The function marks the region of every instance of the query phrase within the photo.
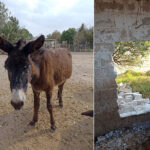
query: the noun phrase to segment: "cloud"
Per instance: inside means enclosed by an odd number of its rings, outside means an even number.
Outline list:
[[[16,17],[19,21],[21,26],[26,28],[35,36],[40,34],[41,33],[46,35],[56,30],[62,31],[67,29],[70,27],[78,28],[82,23],[84,23],[88,26],[93,26],[94,19],[94,15],[93,10],[94,12],[94,1],[92,0],[85,0],[87,1],[79,0],[43,0],[45,1],[37,0],[8,0],[2,0],[5,4],[7,8],[11,11],[12,15]]]
[[[65,0],[59,1],[61,0],[55,0],[56,7],[55,5],[54,10],[54,14],[56,15],[62,12],[68,10],[66,9],[70,9],[76,4],[78,4],[76,3],[80,0]]]

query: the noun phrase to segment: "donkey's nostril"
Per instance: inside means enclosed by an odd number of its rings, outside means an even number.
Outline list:
[[[23,106],[24,102],[20,101],[22,102],[15,102],[11,101],[11,105],[17,110],[18,110]]]

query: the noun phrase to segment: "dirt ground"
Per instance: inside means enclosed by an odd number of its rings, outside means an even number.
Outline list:
[[[22,110],[16,111],[14,109],[10,104],[11,94],[9,87],[9,83],[7,75],[7,71],[3,67],[7,56],[3,55],[0,55],[0,150],[93,150],[93,118],[81,115],[82,112],[93,109],[93,53],[72,53],[73,57],[73,73],[71,78],[67,82],[64,87],[63,95],[64,107],[59,109],[58,104],[58,100],[56,100],[57,87],[55,88],[53,96],[53,104],[54,118],[56,123],[57,129],[53,134],[50,130],[49,114],[46,108],[46,102],[45,93],[40,93],[41,101],[39,113],[39,119],[37,123],[34,128],[27,124],[32,120],[33,112],[33,96],[30,84],[28,87],[27,95],[27,99]]]

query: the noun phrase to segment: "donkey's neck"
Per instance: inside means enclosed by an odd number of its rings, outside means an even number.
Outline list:
[[[37,66],[36,61],[35,63],[29,55],[28,59],[29,57],[29,62],[31,66],[30,74],[31,78],[31,85],[34,81],[35,83],[35,80],[38,80],[40,75],[40,69],[38,65]]]

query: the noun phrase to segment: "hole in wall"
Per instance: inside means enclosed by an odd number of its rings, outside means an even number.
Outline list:
[[[115,42],[115,49],[113,54],[114,66],[115,70],[117,73],[116,82],[118,86],[117,90],[118,92],[118,97],[117,101],[119,109],[118,111],[121,118],[135,115],[139,115],[145,113],[150,112],[150,41],[123,41],[119,42]]]

